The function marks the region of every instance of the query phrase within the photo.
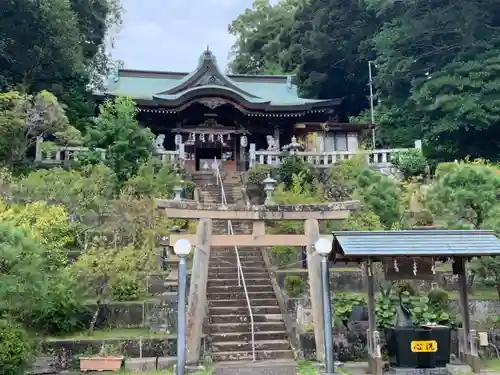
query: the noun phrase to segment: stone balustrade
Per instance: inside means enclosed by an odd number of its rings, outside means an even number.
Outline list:
[[[94,151],[99,153],[101,160],[106,160],[106,150],[98,148],[92,149],[85,147],[55,146],[45,151],[42,146],[43,142],[43,139],[39,138],[36,143],[35,162],[44,165],[63,165],[61,164],[76,162],[78,159],[78,154],[82,152]],[[184,153],[182,149],[176,151],[170,150],[161,150],[157,149],[154,153],[157,158],[163,163],[179,163],[181,160]]]
[[[298,151],[293,153],[304,161],[310,163],[319,168],[328,168],[340,161],[350,159],[357,155],[363,155],[369,164],[379,168],[392,168],[391,155],[397,152],[408,151],[411,149],[375,149],[377,150],[357,151],[345,151],[323,152],[305,152]],[[282,163],[283,159],[292,153],[280,151],[256,151],[250,148],[250,166],[258,164],[278,166]]]
[[[66,163],[74,162],[78,160],[78,153],[83,152],[90,151],[90,149],[86,147],[73,147],[66,146],[62,147],[56,147],[55,149],[48,151],[37,150],[35,161],[38,163],[45,165],[60,165]],[[101,160],[105,160],[106,156],[106,151],[103,149],[93,149],[100,154]]]

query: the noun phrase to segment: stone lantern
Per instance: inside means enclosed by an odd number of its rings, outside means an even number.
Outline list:
[[[268,174],[268,176],[263,182],[264,186],[264,190],[266,194],[266,198],[264,203],[265,205],[272,204],[273,204],[273,200],[272,195],[275,189],[275,185],[277,181],[271,178],[270,174]]]
[[[182,185],[183,181],[179,178],[179,175],[177,175],[177,181],[173,188],[174,194],[174,200],[177,201],[181,201],[182,199],[183,186]]]
[[[293,154],[299,151],[303,151],[304,150],[304,146],[297,142],[297,138],[294,136],[292,136],[291,141],[291,143],[283,147],[283,151],[286,151],[291,153],[289,154]]]

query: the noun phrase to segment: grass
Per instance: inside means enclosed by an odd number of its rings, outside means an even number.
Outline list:
[[[111,304],[127,304],[125,305],[134,304],[141,304],[141,305],[145,303],[159,303],[163,300],[161,296],[146,296],[138,300],[128,301],[107,301],[106,303],[102,303],[102,305]],[[96,301],[97,300],[90,298],[92,299],[86,299],[84,302],[85,305],[95,305]]]
[[[496,372],[500,372],[500,359],[496,358],[498,359],[493,359],[486,361],[485,366],[489,369]]]
[[[297,373],[301,375],[318,375],[318,373],[322,373],[323,372],[321,367],[318,367],[318,363],[302,360],[297,363]],[[349,375],[351,373],[350,372],[343,368],[337,368],[336,371],[337,373]]]
[[[136,339],[140,337],[147,338],[164,337],[169,336],[162,332],[157,333],[153,332],[148,328],[115,328],[109,329],[96,330],[92,332],[87,331],[76,334],[57,337],[50,337],[49,340],[96,340],[126,339]]]
[[[297,370],[298,374],[303,375],[317,375],[318,371],[317,367],[311,362],[309,361],[299,361],[297,365]]]

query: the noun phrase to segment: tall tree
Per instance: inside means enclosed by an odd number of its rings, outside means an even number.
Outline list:
[[[68,114],[72,123],[81,122],[81,117],[90,117],[94,110],[88,84],[97,82],[95,78],[102,77],[106,70],[107,58],[104,49],[105,40],[113,26],[120,22],[120,9],[118,0],[96,0],[92,1],[72,0],[48,0],[40,1],[18,0],[2,0],[0,6],[2,10],[2,17],[0,21],[0,91],[15,89],[29,93],[48,90],[54,94],[64,103],[70,107]]]
[[[153,135],[149,129],[141,127],[136,118],[136,105],[132,99],[124,97],[118,97],[114,101],[108,100],[100,106],[100,112],[99,116],[87,134],[87,144],[92,147],[107,149],[106,158],[106,163],[114,172],[120,182],[124,182],[136,174],[142,164],[151,157]]]
[[[487,137],[480,138],[479,133],[495,127],[498,123],[496,111],[499,92],[492,81],[496,75],[495,63],[500,37],[500,3],[494,0],[461,0],[457,2],[417,0],[402,1],[388,0],[371,0],[369,4],[384,24],[373,38],[376,55],[376,82],[377,94],[382,103],[377,112],[382,144],[409,146],[415,138],[423,138],[434,158],[449,159],[464,156],[465,152],[477,156],[492,156],[496,154],[496,145]],[[483,105],[471,104],[482,101]],[[477,147],[469,147],[473,142]]]
[[[252,8],[247,9],[229,25],[229,33],[237,38],[233,48],[232,59],[229,65],[230,72],[242,74],[274,74],[285,73],[280,63],[280,57],[284,52],[283,44],[279,39],[288,33],[292,25],[294,14],[301,0],[284,0],[272,5],[270,0],[254,0]]]
[[[344,121],[350,115],[356,115],[367,106],[367,84],[368,80],[367,61],[372,58],[370,46],[371,36],[378,26],[378,22],[373,12],[366,9],[363,2],[348,0],[314,0],[308,1],[292,0],[282,1],[272,6],[268,0],[256,0],[252,9],[248,9],[231,24],[230,31],[237,36],[234,59],[231,66],[232,70],[241,73],[266,73],[279,71],[297,73],[297,83],[303,96],[315,98],[345,97]]]

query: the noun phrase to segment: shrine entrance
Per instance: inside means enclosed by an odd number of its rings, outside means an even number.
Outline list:
[[[212,164],[216,158],[219,163],[222,159],[223,151],[221,145],[213,144],[204,144],[199,146],[194,149],[195,165],[195,171],[205,170],[211,168]]]
[[[237,165],[240,159],[245,159],[240,155],[245,154],[246,150],[247,140],[245,134],[249,133],[243,128],[237,128],[220,124],[215,119],[208,119],[201,124],[194,126],[186,125],[171,130],[176,133],[176,145],[179,147],[182,143],[184,146],[186,159],[188,162],[183,164],[186,169],[199,171],[211,169],[215,159],[216,159],[220,169],[227,171],[231,170],[234,171],[238,169]],[[242,144],[242,138],[244,138],[244,142]]]

